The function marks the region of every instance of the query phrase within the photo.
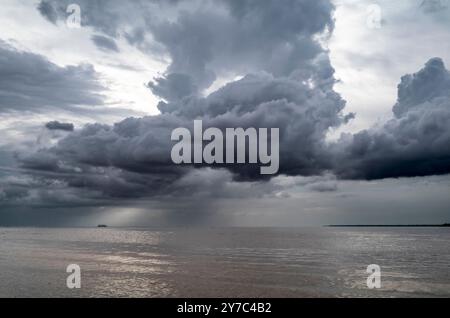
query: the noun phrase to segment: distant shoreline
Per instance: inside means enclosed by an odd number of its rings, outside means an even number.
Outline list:
[[[450,227],[450,223],[446,223],[442,224],[397,224],[393,225],[385,224],[387,225],[375,224],[370,224],[350,225],[326,225],[326,227]]]

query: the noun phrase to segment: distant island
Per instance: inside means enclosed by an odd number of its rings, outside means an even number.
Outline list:
[[[99,228],[106,228],[107,226],[108,225],[100,224],[96,226]]]
[[[379,224],[368,224],[348,225],[326,225],[326,227],[450,227],[450,223],[446,223],[442,224],[387,224],[383,225]]]

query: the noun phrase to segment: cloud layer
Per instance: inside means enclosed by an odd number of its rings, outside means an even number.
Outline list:
[[[449,173],[450,107],[448,92],[450,87],[442,86],[442,81],[450,76],[440,59],[430,59],[422,70],[415,74],[403,77],[399,87],[399,99],[393,110],[403,109],[396,116],[383,125],[362,131],[354,135],[344,134],[339,141],[331,144],[326,142],[326,133],[330,128],[343,124],[347,119],[341,112],[345,104],[336,93],[308,86],[294,81],[275,79],[271,76],[248,76],[241,80],[229,84],[206,98],[186,98],[179,102],[160,105],[162,115],[140,118],[129,118],[113,126],[101,125],[90,125],[64,138],[55,147],[43,150],[22,160],[23,167],[65,174],[63,178],[71,185],[103,191],[112,195],[137,196],[153,193],[160,195],[173,190],[172,185],[190,184],[186,181],[179,183],[179,179],[192,175],[190,167],[181,168],[172,164],[169,154],[173,143],[169,142],[171,131],[177,127],[191,127],[194,118],[204,118],[205,127],[280,127],[280,174],[302,176],[320,175],[330,171],[342,179],[375,179],[420,176]],[[237,179],[258,181],[260,177],[256,169],[249,167],[236,168],[230,165],[229,169]],[[319,191],[333,190],[334,186],[314,185]],[[420,87],[430,87],[430,81],[435,89],[431,94],[429,88],[420,95]]]
[[[280,173],[290,175],[317,175],[332,167],[327,153],[325,139],[328,131],[347,122],[354,115],[342,113],[346,102],[332,89],[335,81],[327,53],[319,41],[319,36],[325,35],[333,29],[333,7],[329,1],[297,1],[281,7],[274,2],[228,1],[195,3],[190,10],[183,7],[185,1],[173,2],[167,19],[160,18],[145,24],[153,38],[166,49],[172,60],[165,75],[149,83],[149,88],[164,99],[158,106],[162,115],[140,118],[129,118],[112,126],[96,124],[75,132],[60,141],[55,147],[43,150],[21,159],[25,169],[44,170],[63,175],[62,179],[70,185],[92,189],[109,195],[138,196],[173,191],[172,185],[192,174],[193,167],[175,167],[170,158],[171,147],[170,136],[173,129],[179,127],[191,128],[195,119],[203,119],[204,128],[250,127],[263,128],[277,127],[281,129],[280,144],[282,163]],[[93,17],[98,8],[82,4],[87,12],[87,18],[82,22],[112,36],[119,37],[124,34],[122,17],[107,20],[110,26]],[[259,181],[259,167],[248,166],[226,167],[236,180]],[[200,93],[211,85],[215,79],[228,73],[236,75],[247,74],[241,79],[230,83],[204,98]],[[150,5],[136,1],[128,10],[148,10]],[[52,6],[55,12],[62,12],[59,4],[47,1],[45,7]],[[112,9],[117,15],[123,7],[119,4]],[[275,15],[284,19],[274,19]]]
[[[82,12],[82,25],[90,26],[106,35],[117,38],[124,38],[131,44],[154,53],[163,49],[170,57],[171,62],[164,77],[155,79],[150,86],[155,93],[168,100],[194,94],[208,87],[219,77],[227,75],[241,75],[263,70],[276,76],[290,76],[294,74],[299,78],[307,79],[313,75],[328,80],[331,67],[316,69],[316,57],[325,51],[314,36],[331,32],[334,25],[332,14],[334,7],[329,0],[310,1],[302,0],[289,0],[282,6],[272,1],[261,2],[252,0],[186,1],[145,1],[139,0],[127,3],[122,1],[79,1]],[[40,6],[40,12],[52,23],[66,18],[66,9],[70,1],[42,0]]]
[[[398,101],[393,107],[393,117],[386,122],[354,134],[343,134],[337,142],[327,141],[329,132],[344,125],[355,116],[345,112],[345,100],[333,89],[336,81],[327,51],[321,42],[334,30],[333,5],[327,0],[314,1],[290,0],[281,7],[277,1],[188,1],[135,1],[79,1],[83,14],[82,24],[92,27],[97,34],[91,38],[98,47],[115,54],[119,51],[115,40],[122,39],[144,51],[167,56],[170,61],[166,72],[148,83],[149,89],[161,98],[159,115],[125,119],[113,125],[91,124],[76,130],[69,124],[51,122],[46,125],[48,129],[72,131],[54,145],[29,153],[19,153],[15,156],[20,177],[9,175],[0,185],[2,202],[44,202],[50,205],[77,204],[96,205],[140,198],[164,198],[200,196],[215,199],[220,197],[285,196],[286,177],[302,178],[302,186],[321,193],[337,191],[337,179],[369,180],[450,173],[450,76],[441,59],[433,58],[417,73],[403,77],[398,88]],[[0,54],[9,58],[0,61],[0,75],[14,74],[0,77],[2,87],[0,107],[3,111],[44,109],[51,107],[73,107],[79,105],[97,105],[102,103],[97,73],[88,65],[60,67],[35,54],[22,52],[2,45]],[[178,127],[191,128],[195,119],[202,119],[204,127],[280,128],[280,175],[270,180],[261,178],[258,166],[175,166],[170,159],[172,130]],[[44,0],[38,9],[51,23],[57,24],[64,18],[67,1]],[[229,83],[217,89],[212,87],[222,80]]]
[[[44,112],[54,108],[65,110],[80,111],[79,106],[98,106],[104,104],[104,98],[102,94],[106,89],[99,80],[99,75],[90,64],[61,67],[49,61],[43,56],[28,52],[20,51],[8,45],[0,40],[0,112],[22,111],[33,112]]]

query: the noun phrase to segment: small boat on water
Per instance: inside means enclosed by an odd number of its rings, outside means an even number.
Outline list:
[[[107,226],[108,225],[100,224],[96,226],[99,228],[106,228]]]

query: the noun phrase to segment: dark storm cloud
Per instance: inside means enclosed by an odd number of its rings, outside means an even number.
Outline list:
[[[48,180],[60,181],[68,187],[91,190],[109,198],[132,198],[157,195],[164,192],[168,186],[185,173],[184,169],[177,169],[169,165],[170,153],[170,144],[161,142],[166,136],[170,141],[171,117],[165,121],[160,118],[149,117],[138,119],[130,118],[112,126],[97,124],[88,125],[84,128],[76,131],[59,141],[58,146],[48,149],[42,149],[32,154],[20,158],[21,166],[26,172],[43,181]],[[177,125],[174,121],[173,128]]]
[[[411,75],[409,74],[402,77],[401,82],[398,86],[398,100],[393,109],[396,118],[400,118],[416,108],[423,108],[425,102],[433,103],[439,99],[450,99],[450,74],[446,69],[441,58],[433,58],[428,61],[423,69],[416,73]],[[434,107],[430,105],[429,107]]]
[[[171,144],[169,140],[172,129],[179,127],[191,127],[193,119],[203,118],[205,127],[280,127],[280,173],[288,175],[320,175],[330,170],[342,179],[377,179],[408,176],[420,176],[449,173],[450,161],[449,143],[450,139],[450,106],[447,86],[441,84],[450,76],[440,59],[431,59],[424,69],[415,74],[403,77],[399,89],[399,99],[393,110],[397,115],[382,126],[362,131],[354,135],[345,135],[336,143],[330,145],[325,142],[325,136],[330,127],[337,127],[349,119],[341,113],[345,104],[336,93],[286,79],[274,78],[270,75],[252,75],[227,85],[205,98],[189,97],[176,102],[160,105],[162,115],[140,118],[129,118],[113,126],[101,125],[89,125],[63,139],[53,148],[41,151],[22,160],[23,166],[29,169],[67,174],[63,178],[70,186],[93,189],[111,197],[160,195],[202,192],[197,187],[204,185],[190,167],[181,168],[172,165],[170,157]],[[309,185],[310,190],[321,192],[334,191],[338,188],[336,182],[326,180]],[[259,177],[251,168],[235,170],[228,166],[238,179],[258,181]],[[211,193],[212,186],[206,185],[203,189],[208,189],[207,193]],[[216,180],[211,174],[203,179]],[[432,86],[433,91],[419,89]],[[220,188],[218,181],[213,183]],[[219,176],[217,180],[227,179]]]
[[[223,130],[228,127],[258,128],[271,127],[280,127],[280,157],[283,161],[280,167],[280,173],[292,175],[306,175],[319,174],[329,166],[328,157],[326,151],[325,136],[330,128],[337,127],[346,122],[352,116],[342,114],[345,104],[337,93],[327,87],[320,87],[312,88],[300,82],[286,78],[277,78],[267,75],[249,75],[238,81],[230,83],[204,99],[188,98],[181,101],[167,104],[160,103],[159,108],[162,113],[187,119],[187,123],[192,123],[194,119],[202,118],[205,127],[217,127]],[[259,169],[244,167],[237,172],[243,177],[260,178]]]
[[[54,171],[61,171],[60,167],[74,170],[81,165],[113,169],[136,173],[178,177],[179,172],[173,164],[170,155],[173,144],[170,140],[172,130],[178,127],[192,128],[193,119],[203,119],[204,127],[216,127],[224,129],[228,127],[280,127],[280,156],[283,160],[280,170],[283,174],[304,175],[320,174],[330,162],[326,152],[325,136],[329,128],[339,126],[348,119],[342,113],[345,104],[338,94],[326,88],[313,88],[294,80],[275,78],[270,75],[249,75],[243,79],[229,84],[206,98],[191,97],[175,103],[160,104],[161,115],[141,118],[129,118],[112,126],[102,125],[89,125],[63,139],[53,148],[38,153],[24,161],[27,168],[43,168]],[[259,169],[253,167],[243,167],[233,172],[246,179],[260,179]]]
[[[105,89],[98,80],[98,75],[92,66],[88,64],[73,66],[59,67],[40,55],[17,50],[0,41],[0,112],[17,111],[23,111],[42,112],[50,107],[62,109],[73,109],[77,106],[84,105],[94,106],[103,104],[103,98],[101,94]]]
[[[450,173],[450,73],[445,68],[443,61],[437,57],[428,61],[423,69],[414,74],[403,76],[398,88],[398,100],[393,109],[395,117],[381,126],[362,131],[354,135],[346,135],[334,147],[336,161],[335,166],[335,173],[342,178],[361,179],[374,179],[421,176]]]
[[[50,130],[56,130],[69,131],[73,131],[74,129],[74,125],[71,123],[64,123],[57,121],[52,121],[45,124],[45,127]]]
[[[161,115],[138,118],[129,118],[114,125],[93,124],[70,134],[53,147],[20,158],[21,167],[43,182],[60,182],[70,189],[92,191],[101,197],[114,198],[131,198],[206,193],[216,197],[224,193],[232,193],[226,185],[232,184],[239,190],[235,180],[245,180],[260,185],[259,170],[248,166],[227,166],[225,170],[174,166],[170,158],[171,147],[170,136],[173,129],[179,127],[192,128],[194,119],[202,119],[205,127],[280,128],[280,173],[293,176],[312,176],[332,173],[343,179],[369,179],[449,173],[449,123],[450,117],[448,73],[440,59],[433,59],[417,74],[403,77],[399,87],[399,99],[393,110],[395,117],[386,123],[353,135],[343,135],[338,142],[330,144],[325,140],[329,131],[346,123],[354,115],[344,113],[345,102],[333,88],[335,80],[327,52],[320,44],[316,37],[333,28],[332,7],[329,1],[292,1],[280,7],[277,1],[222,1],[217,2],[203,1],[201,7],[194,1],[189,8],[183,6],[184,1],[165,4],[169,16],[143,20],[138,18],[152,6],[161,4],[136,1],[131,3],[94,1],[81,1],[80,5],[85,13],[84,23],[112,37],[121,36],[121,26],[134,22],[148,33],[136,37],[136,42],[146,39],[148,34],[166,49],[172,60],[166,73],[149,84],[153,92],[165,100],[158,105]],[[218,76],[231,75],[245,75],[242,79],[229,83],[206,97],[198,93],[208,87]],[[311,185],[309,189],[320,192],[331,192],[337,189],[336,183],[332,180]],[[129,14],[128,20],[121,10]]]
[[[100,35],[93,35],[92,38],[92,40],[99,49],[107,51],[119,52],[119,49],[115,41],[112,39],[108,37]]]
[[[280,172],[295,175],[299,174],[310,175],[319,174],[332,164],[325,152],[325,137],[329,129],[345,123],[352,115],[342,114],[345,103],[332,87],[335,81],[327,53],[315,37],[333,29],[332,6],[329,1],[289,1],[289,5],[279,6],[276,2],[234,1],[218,1],[126,2],[81,1],[82,24],[92,26],[98,31],[113,37],[135,35],[132,39],[137,47],[150,36],[166,49],[171,59],[166,74],[150,83],[149,88],[166,101],[159,104],[162,115],[140,118],[129,118],[112,126],[95,124],[76,131],[59,141],[57,145],[49,149],[42,149],[34,154],[20,156],[21,167],[33,173],[36,178],[49,179],[48,174],[70,187],[88,189],[109,197],[136,197],[193,192],[192,180],[198,180],[193,168],[173,166],[170,156],[171,147],[170,136],[173,129],[179,127],[191,128],[194,119],[202,119],[205,127],[282,127],[280,139],[283,162]],[[198,93],[209,86],[216,78],[228,74],[249,74],[240,80],[229,84],[207,97],[201,97]],[[243,167],[231,171],[240,179],[259,182],[259,168]],[[207,177],[216,180],[233,180],[233,175],[224,170],[206,170]],[[64,18],[66,2],[44,1],[59,13],[59,18]],[[154,8],[165,11],[167,15],[156,16]],[[205,185],[209,193],[213,187]],[[227,176],[217,177],[223,171]]]

